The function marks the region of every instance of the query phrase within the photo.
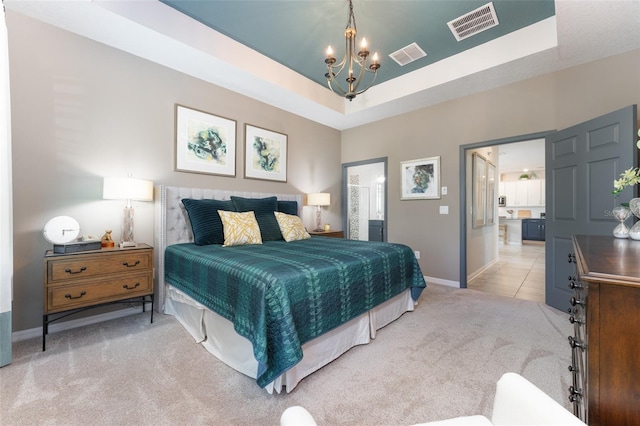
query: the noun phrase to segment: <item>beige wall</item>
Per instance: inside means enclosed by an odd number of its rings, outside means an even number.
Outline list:
[[[459,146],[555,129],[561,129],[632,104],[640,104],[640,49],[630,52],[500,88],[483,92],[342,132],[342,162],[348,162],[387,156],[389,163],[388,237],[391,242],[402,242],[421,252],[420,266],[426,276],[455,283],[459,282],[460,240],[460,193]],[[448,187],[448,194],[439,200],[422,200],[400,201],[400,161],[423,158],[440,155],[442,185]],[[449,215],[439,215],[440,205],[449,205]],[[469,259],[474,265],[478,259]]]
[[[103,45],[8,11],[13,135],[14,231],[15,264],[13,322],[15,332],[41,326],[42,303],[42,255],[51,246],[40,236],[45,221],[57,215],[71,215],[80,222],[83,233],[99,235],[106,229],[120,229],[121,204],[101,199],[102,176],[131,174],[162,184],[272,192],[332,192],[332,205],[323,217],[337,228],[340,221],[340,195],[341,163],[388,156],[389,162],[388,240],[404,243],[421,252],[420,264],[425,275],[445,281],[459,282],[460,213],[459,146],[568,126],[640,101],[640,50],[492,90],[342,132],[337,131]],[[237,120],[237,141],[236,178],[173,172],[174,126],[173,109],[175,102]],[[277,183],[243,179],[243,123],[248,123],[289,134],[288,183]],[[442,185],[448,187],[448,194],[439,200],[400,201],[399,172],[400,161],[441,155]],[[136,240],[153,242],[153,203],[136,203]],[[313,212],[305,207],[305,221],[313,226]],[[438,206],[449,205],[449,215],[438,215]]]
[[[291,193],[332,192],[332,205],[323,217],[338,230],[340,222],[340,132],[117,50],[7,10],[9,40],[12,107],[14,210],[14,245],[15,267],[13,305],[13,331],[31,329],[41,325],[43,301],[43,253],[52,247],[42,238],[42,228],[49,219],[58,215],[70,215],[79,221],[83,234],[102,235],[105,229],[114,229],[114,235],[119,234],[122,202],[102,200],[102,177],[107,176],[125,176],[130,172],[136,177],[153,180],[157,184],[235,189],[246,191]],[[174,107],[177,103],[237,120],[236,178],[174,172]],[[288,183],[279,183],[243,179],[244,137],[244,122],[288,134]],[[153,203],[133,203],[136,209],[135,232],[136,240],[153,244]],[[313,225],[313,209],[306,206],[304,214],[308,226]]]

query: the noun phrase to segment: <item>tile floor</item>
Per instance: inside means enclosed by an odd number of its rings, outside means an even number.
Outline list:
[[[545,251],[544,242],[528,241],[521,246],[500,244],[499,253],[499,261],[486,271],[467,283],[468,288],[516,298],[535,301],[544,303],[545,297]]]

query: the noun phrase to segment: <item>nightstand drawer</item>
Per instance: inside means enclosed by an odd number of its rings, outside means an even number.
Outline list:
[[[151,263],[151,251],[133,250],[125,252],[115,252],[112,254],[103,254],[76,256],[65,256],[59,259],[52,259],[48,261],[47,281],[51,284],[58,282],[83,279],[104,275],[119,273],[129,273],[144,270],[149,270]]]
[[[76,285],[69,285],[62,287],[48,287],[47,298],[47,311],[49,313],[93,305],[114,300],[119,300],[130,297],[135,297],[152,292],[152,279],[149,273],[141,273],[139,274],[131,274],[120,278],[106,277],[102,279],[93,280],[89,283],[80,283]]]

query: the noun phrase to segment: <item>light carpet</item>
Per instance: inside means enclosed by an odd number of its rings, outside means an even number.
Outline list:
[[[198,345],[173,317],[157,314],[153,324],[149,324],[149,314],[140,314],[48,335],[46,352],[42,352],[40,338],[15,343],[13,364],[0,369],[0,425],[174,425],[178,424],[235,425],[277,425],[284,408],[299,404],[308,409],[320,425],[406,425],[464,415],[483,414],[490,418],[496,382],[504,372],[519,372],[568,409],[570,349],[566,339],[571,331],[568,315],[542,304],[464,289],[429,284],[416,309],[381,330],[370,344],[353,348],[338,359],[305,379],[289,394],[269,395],[250,379],[223,364]]]

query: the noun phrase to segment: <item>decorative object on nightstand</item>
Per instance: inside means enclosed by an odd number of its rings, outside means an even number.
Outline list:
[[[307,197],[307,205],[313,206],[317,206],[316,217],[316,228],[312,231],[317,232],[323,232],[324,230],[322,223],[322,207],[330,205],[330,193],[310,193]]]
[[[122,235],[120,247],[135,247],[134,234],[134,209],[131,204],[131,200],[140,201],[153,201],[153,182],[148,180],[136,179],[131,177],[121,178],[105,177],[103,185],[103,198],[107,199],[126,200],[126,205],[124,209],[123,218]]]
[[[45,225],[43,229],[43,237],[49,242],[53,244],[62,244],[71,242],[77,239],[80,231],[80,227],[77,221],[73,218],[69,216],[58,216],[49,220]]]
[[[100,249],[100,242],[90,240],[82,241],[78,238],[80,230],[80,226],[76,220],[68,216],[59,216],[53,218],[46,223],[43,229],[43,237],[49,242],[53,244],[53,253],[69,253]]]
[[[101,238],[101,247],[109,248],[114,247],[115,244],[112,238],[111,233],[112,235],[112,230],[106,230],[104,235]]]

